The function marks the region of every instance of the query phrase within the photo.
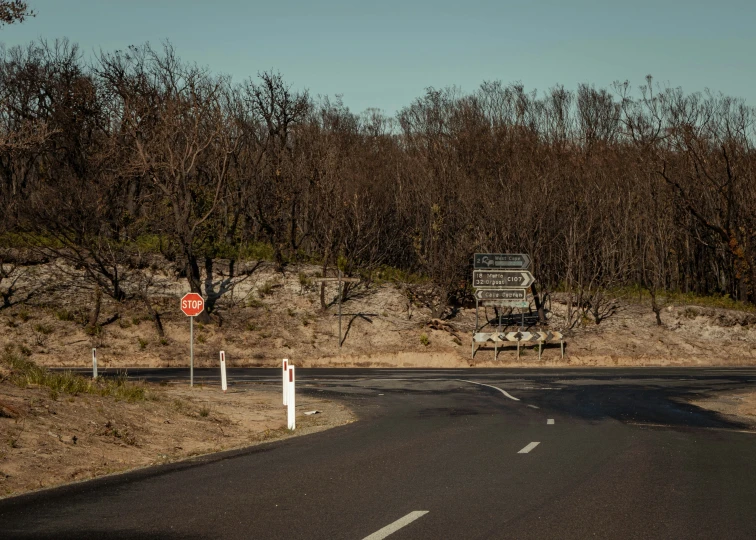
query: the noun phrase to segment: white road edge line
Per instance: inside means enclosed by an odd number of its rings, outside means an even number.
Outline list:
[[[401,518],[366,537],[362,540],[382,540],[395,532],[428,513],[428,511],[413,511]]]
[[[508,398],[515,401],[520,401],[519,399],[511,395],[504,390],[498,387],[482,383],[467,380],[457,379],[457,381],[464,382],[481,386],[492,388],[497,390],[503,394]]]
[[[555,422],[554,419],[547,419],[547,425],[554,425]]]
[[[531,442],[517,453],[522,454],[524,454],[528,453],[534,449],[534,448],[540,444],[540,442]]]

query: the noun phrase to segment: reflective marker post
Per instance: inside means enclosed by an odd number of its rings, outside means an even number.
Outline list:
[[[93,348],[92,351],[93,372],[93,379],[95,379],[98,377],[97,364],[96,352],[96,348]]]
[[[288,359],[283,359],[282,379],[283,399],[283,405],[286,406],[288,399]]]
[[[295,430],[295,367],[290,365],[288,371],[289,376],[288,379],[288,396],[287,425],[289,430]]]
[[[227,387],[226,364],[225,361],[225,351],[220,351],[220,357],[221,377],[222,389],[225,394]]]

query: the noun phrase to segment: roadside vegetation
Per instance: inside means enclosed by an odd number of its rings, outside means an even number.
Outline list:
[[[180,58],[172,46],[137,45],[122,51],[103,51],[87,63],[77,45],[62,39],[0,49],[0,288],[0,311],[28,304],[75,273],[84,291],[68,309],[95,339],[103,326],[116,321],[100,317],[103,300],[139,303],[163,340],[160,273],[204,296],[207,307],[197,322],[223,324],[219,307],[236,288],[272,265],[279,273],[296,264],[318,265],[322,278],[341,274],[361,279],[343,287],[343,301],[375,284],[394,283],[417,305],[428,309],[432,318],[451,319],[472,302],[470,276],[474,252],[524,252],[531,255],[540,300],[557,290],[568,294],[568,327],[605,321],[617,312],[618,292],[635,290],[662,323],[661,311],[665,304],[688,301],[732,309],[751,309],[756,299],[756,166],[754,109],[738,99],[709,92],[693,93],[655,83],[650,76],[636,88],[625,82],[599,89],[589,84],[529,91],[520,85],[487,80],[469,94],[454,88],[430,88],[391,117],[377,110],[351,111],[338,98],[318,97],[292,87],[279,72],[263,72],[240,83]],[[276,280],[258,285],[258,302],[276,291]],[[34,275],[35,266],[59,262],[58,272]],[[309,276],[300,281],[300,290],[326,287]],[[8,23],[30,15],[22,1]]]
[[[20,388],[33,387],[39,387],[48,389],[51,399],[56,399],[63,394],[73,396],[84,394],[113,397],[117,400],[125,400],[129,402],[144,401],[149,396],[144,384],[140,382],[128,381],[125,374],[114,377],[102,377],[95,379],[76,374],[70,371],[52,371],[24,358],[11,347],[6,347],[0,358],[0,365],[3,369],[0,373],[0,382],[6,380]]]

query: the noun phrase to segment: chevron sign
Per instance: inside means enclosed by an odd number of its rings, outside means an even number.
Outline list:
[[[563,339],[563,334],[555,331],[548,331],[546,332],[520,332],[498,333],[476,333],[473,337],[473,341],[477,343],[487,343],[485,342],[499,343],[504,341],[515,342],[527,342],[536,343],[554,341],[559,341]]]

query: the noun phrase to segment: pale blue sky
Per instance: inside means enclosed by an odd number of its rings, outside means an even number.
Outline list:
[[[131,44],[170,40],[183,58],[231,75],[238,81],[270,68],[280,71],[295,88],[308,88],[312,94],[343,94],[344,101],[355,113],[374,106],[391,114],[423,93],[425,88],[455,85],[470,92],[485,80],[520,81],[529,89],[545,90],[558,82],[573,90],[580,81],[607,88],[613,81],[629,79],[636,88],[651,73],[656,81],[682,87],[689,92],[708,88],[745,99],[756,106],[756,0],[681,1],[665,0],[574,0],[508,1],[448,0],[318,1],[284,0],[261,2],[253,0],[27,0],[39,15],[23,24],[0,28],[0,40],[7,45],[24,44],[36,38],[70,38],[87,51],[122,49]]]

